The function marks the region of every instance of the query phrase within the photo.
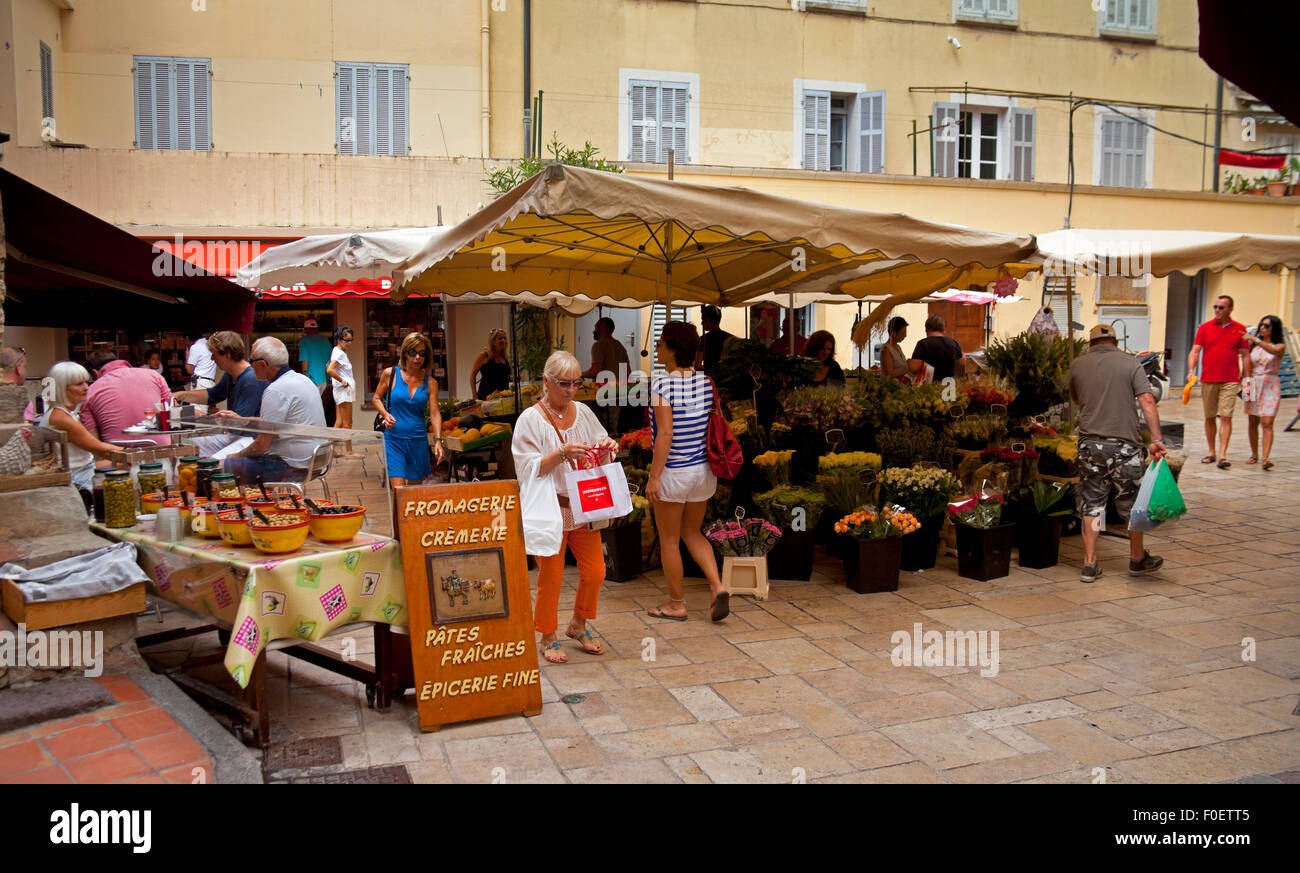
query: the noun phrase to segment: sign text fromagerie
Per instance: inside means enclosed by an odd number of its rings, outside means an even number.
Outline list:
[[[419,720],[422,730],[435,730],[443,724],[518,712],[533,716],[541,711],[540,673],[533,637],[533,623],[517,483],[511,480],[397,488],[398,524],[402,545]]]

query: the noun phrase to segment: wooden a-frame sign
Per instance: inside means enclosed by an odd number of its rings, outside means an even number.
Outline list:
[[[517,483],[514,479],[473,483],[411,486],[396,489],[398,525],[402,547],[412,655],[420,728],[426,731],[437,730],[441,725],[511,713],[537,715],[543,706]]]

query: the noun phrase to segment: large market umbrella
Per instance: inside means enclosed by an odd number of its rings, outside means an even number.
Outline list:
[[[971,264],[993,269],[1030,258],[1035,251],[1034,238],[930,222],[908,216],[836,207],[753,191],[635,177],[556,164],[531,178],[429,244],[394,270],[394,296],[439,292],[452,296],[498,292],[558,293],[639,303],[738,305],[766,293],[796,291],[828,270],[843,270],[841,282],[856,278],[849,269],[876,262],[889,263],[889,290],[923,288],[926,293],[951,286],[950,276]]]
[[[247,288],[265,288],[273,286],[388,278],[394,267],[419,250],[426,244],[443,236],[450,229],[445,227],[417,227],[386,230],[308,236],[270,248],[237,270],[236,281]]]
[[[1105,229],[1074,228],[1043,233],[1036,238],[1047,269],[1067,273],[1074,271],[1101,272],[1105,275],[1138,278],[1144,275],[1162,277],[1176,271],[1192,276],[1203,268],[1216,273],[1230,267],[1239,270],[1284,266],[1293,269],[1300,267],[1300,236],[1189,230]]]

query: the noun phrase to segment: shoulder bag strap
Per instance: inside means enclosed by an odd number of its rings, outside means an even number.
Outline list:
[[[396,378],[398,374],[398,369],[394,367],[389,367],[390,385],[386,402],[386,407],[389,415],[393,415],[391,400]]]

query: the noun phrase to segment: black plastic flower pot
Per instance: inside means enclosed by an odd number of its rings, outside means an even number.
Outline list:
[[[813,531],[792,531],[788,529],[767,554],[769,580],[808,581],[811,577],[813,562]]]
[[[602,544],[606,567],[606,579],[617,582],[624,582],[639,576],[642,571],[641,538],[641,524],[623,524],[601,530]]]
[[[923,525],[920,529],[901,537],[901,553],[900,566],[902,570],[913,571],[932,569],[935,565],[942,522],[932,522]]]
[[[846,587],[859,594],[898,591],[900,567],[905,537],[891,536],[873,540],[858,540],[848,537],[843,537],[851,546],[844,561]]]
[[[1040,569],[1054,566],[1058,563],[1062,524],[1062,517],[1034,517],[1023,519],[1017,526],[1016,530],[1019,550],[1018,561],[1020,566],[1033,569]]]
[[[978,528],[963,524],[956,524],[959,576],[984,581],[1009,575],[1011,554],[1016,530],[1015,524],[1003,524],[987,529]]]

